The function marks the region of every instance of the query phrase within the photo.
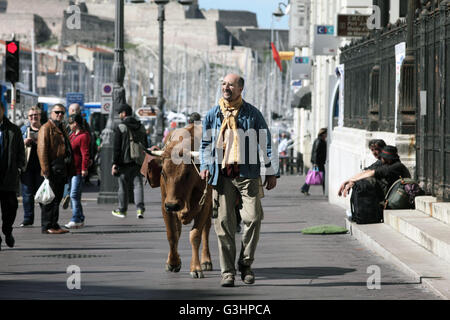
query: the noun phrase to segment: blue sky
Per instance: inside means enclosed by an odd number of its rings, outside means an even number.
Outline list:
[[[261,28],[270,29],[271,25],[272,13],[277,9],[279,1],[287,4],[287,0],[282,1],[280,0],[224,0],[226,1],[218,0],[198,0],[199,6],[202,9],[213,9],[236,10],[244,10],[253,12],[257,14],[258,26]],[[273,25],[274,29],[288,29],[289,16],[285,15],[278,23],[274,17],[273,21]],[[282,6],[282,9],[286,8]]]

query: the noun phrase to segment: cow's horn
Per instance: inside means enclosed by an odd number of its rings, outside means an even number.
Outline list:
[[[199,152],[197,151],[191,151],[191,156],[195,158],[198,158],[199,156]]]
[[[150,150],[148,151],[152,156],[161,157],[164,152],[165,151],[159,150]]]

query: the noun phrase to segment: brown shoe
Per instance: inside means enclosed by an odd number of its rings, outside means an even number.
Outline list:
[[[69,230],[60,228],[61,229],[57,229],[56,232],[56,234],[60,234],[69,233]]]
[[[68,233],[69,231],[65,229],[61,229],[62,228],[58,229],[50,229],[43,231],[43,233],[48,234],[59,234]]]

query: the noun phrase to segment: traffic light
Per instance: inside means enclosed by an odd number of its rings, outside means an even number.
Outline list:
[[[6,48],[5,53],[6,51],[5,62],[6,66],[5,71],[5,80],[10,82],[15,83],[19,81],[19,41],[6,41]]]

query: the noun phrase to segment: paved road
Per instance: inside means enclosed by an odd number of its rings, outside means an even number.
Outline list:
[[[321,224],[336,224],[344,227],[344,210],[329,204],[321,194],[321,187],[311,187],[311,196],[305,197],[298,190],[304,178],[299,176],[287,176],[279,179],[277,189],[266,193],[263,203],[265,215],[255,262],[253,266],[256,276],[256,284],[249,286],[237,280],[235,288],[221,288],[216,235],[212,228],[210,239],[214,270],[206,274],[205,279],[191,279],[189,275],[190,247],[188,240],[189,225],[184,227],[180,244],[180,252],[183,264],[181,272],[177,274],[164,272],[164,267],[168,249],[164,224],[160,211],[160,191],[146,186],[146,211],[144,220],[137,220],[133,205],[129,210],[129,216],[122,220],[111,215],[112,205],[98,205],[95,200],[98,195],[95,191],[83,193],[86,227],[64,235],[42,235],[38,223],[32,228],[17,228],[22,219],[23,210],[20,205],[15,229],[16,247],[11,249],[3,245],[0,254],[0,299],[236,299],[240,300],[263,299],[289,300],[306,299],[361,299],[365,300],[434,299],[438,297],[391,265],[365,248],[348,234],[322,236],[301,234],[300,230],[306,227]],[[81,289],[68,290],[67,285],[67,268],[73,264],[81,269]],[[368,290],[367,281],[372,274],[366,272],[369,266],[379,266],[381,277],[381,289]],[[61,210],[60,224],[69,222],[71,210]],[[40,221],[40,211],[37,207],[36,221]]]

